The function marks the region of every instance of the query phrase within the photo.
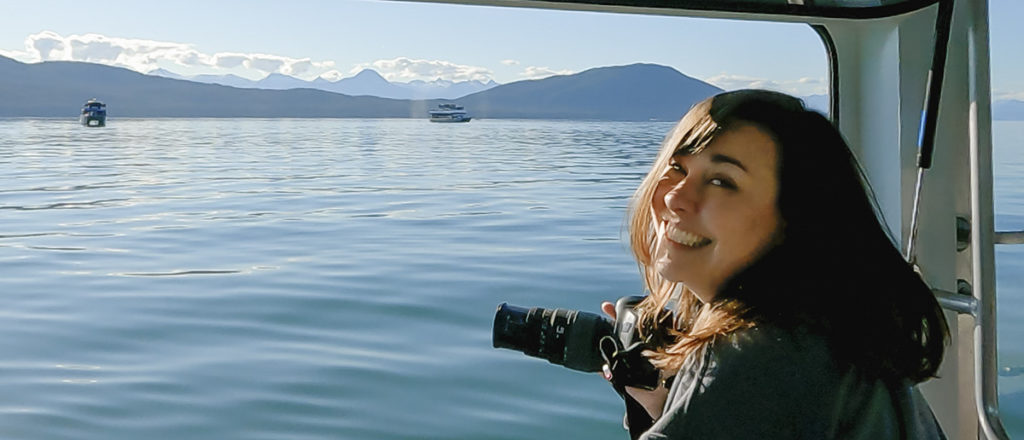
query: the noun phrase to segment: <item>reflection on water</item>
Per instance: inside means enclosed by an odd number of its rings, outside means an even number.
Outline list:
[[[0,267],[5,295],[0,326],[0,438],[57,439],[61,438],[444,439],[621,438],[621,402],[602,380],[491,346],[491,320],[497,303],[596,310],[600,301],[639,292],[640,282],[621,236],[625,206],[669,124],[475,120],[469,124],[431,124],[424,120],[112,119],[105,129],[85,129],[72,120],[0,120]],[[1020,284],[1024,255],[1000,248],[1000,332],[1021,336],[1021,294],[1003,286]],[[1024,199],[1018,189],[1024,174],[1017,155],[996,172],[1009,175],[1010,188],[996,188],[1002,223],[1024,229]],[[1011,430],[1020,428],[1024,391],[1020,374],[1003,374],[1003,405]],[[1002,343],[1002,365],[1011,373],[1024,366],[1024,349]]]
[[[997,332],[999,355],[999,401],[1002,420],[1011,438],[1024,438],[1024,374],[1024,346],[1020,343],[1024,338],[1024,246],[996,245],[997,293]],[[996,215],[995,224],[997,231],[1024,230],[1024,153],[1024,121],[993,121],[994,194]]]
[[[0,219],[0,261],[6,295],[0,326],[0,350],[8,355],[0,364],[0,438],[481,438],[620,437],[618,399],[602,380],[490,347],[490,324],[498,302],[596,309],[599,301],[638,291],[636,271],[618,238],[626,200],[668,125],[479,121],[454,127],[414,120],[112,120],[106,129],[87,129],[63,120],[0,120]]]

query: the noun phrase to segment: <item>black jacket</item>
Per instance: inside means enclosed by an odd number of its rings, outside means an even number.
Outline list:
[[[662,415],[640,438],[645,440],[720,439],[841,439],[845,440],[946,439],[931,410],[916,386],[910,383],[888,384],[881,380],[868,378],[853,367],[842,367],[837,364],[824,338],[807,332],[783,330],[775,327],[761,325],[721,339],[707,349],[691,356],[672,383]]]

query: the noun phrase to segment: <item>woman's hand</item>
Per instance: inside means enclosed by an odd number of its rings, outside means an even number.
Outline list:
[[[643,406],[652,419],[656,420],[660,417],[668,395],[668,389],[663,386],[658,386],[654,391],[650,391],[640,388],[626,386],[625,389],[630,396]],[[605,301],[600,305],[603,312],[614,320],[616,317],[615,307],[613,303]]]

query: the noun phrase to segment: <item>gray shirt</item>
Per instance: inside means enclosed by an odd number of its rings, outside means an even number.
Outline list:
[[[671,386],[662,415],[640,438],[646,440],[673,439],[851,439],[855,440],[916,439],[945,439],[929,407],[915,386],[909,383],[889,387],[883,381],[866,377],[853,368],[839,368],[823,337],[800,331],[786,331],[770,326],[757,326],[721,339],[708,349],[690,356]]]

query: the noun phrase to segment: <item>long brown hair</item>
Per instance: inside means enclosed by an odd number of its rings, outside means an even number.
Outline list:
[[[830,121],[817,112],[806,109],[800,100],[780,93],[757,90],[742,90],[719,94],[695,105],[667,136],[653,166],[634,194],[627,219],[631,246],[650,295],[638,306],[646,332],[658,341],[650,357],[657,366],[669,372],[678,370],[688,356],[711,345],[717,338],[764,322],[788,328],[802,326],[825,336],[839,362],[860,367],[865,373],[887,379],[909,379],[919,383],[935,375],[949,336],[944,316],[929,288],[902,257],[880,219],[872,193],[850,149]],[[752,124],[770,134],[778,147],[779,167],[778,209],[783,221],[782,240],[757,260],[731,277],[710,303],[703,303],[683,285],[663,279],[651,263],[656,240],[651,208],[656,184],[668,168],[671,156],[678,153],[697,154],[709,145],[719,134],[740,124]]]

